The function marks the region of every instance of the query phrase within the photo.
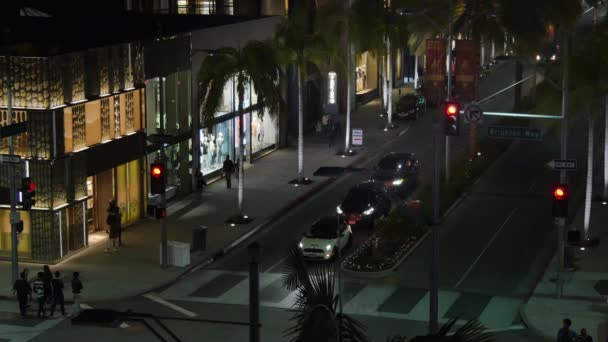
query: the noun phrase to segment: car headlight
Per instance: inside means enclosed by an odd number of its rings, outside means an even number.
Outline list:
[[[329,251],[333,248],[332,247],[329,243],[327,246],[326,244],[326,250]]]
[[[336,210],[337,208],[337,211],[338,214],[343,214],[343,212],[341,208],[339,207],[341,206],[337,206]]]
[[[393,181],[392,184],[393,185],[401,185],[404,181],[404,179],[397,179]]]
[[[363,212],[364,215],[371,215],[373,213],[374,209],[373,207],[372,207],[368,209]]]
[[[298,246],[300,246],[298,247],[302,249],[304,245],[303,244],[301,241]]]

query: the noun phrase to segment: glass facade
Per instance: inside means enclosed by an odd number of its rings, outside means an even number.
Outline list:
[[[201,144],[200,149],[200,163],[202,171],[204,175],[220,170],[222,167],[223,161],[228,154],[234,161],[234,123],[232,119],[215,124],[212,129],[204,128],[200,130],[200,140]]]
[[[278,137],[278,125],[276,117],[271,116],[265,108],[261,117],[259,115],[259,111],[257,110],[253,112],[251,124],[251,141],[252,153],[255,157],[257,153],[276,146]]]

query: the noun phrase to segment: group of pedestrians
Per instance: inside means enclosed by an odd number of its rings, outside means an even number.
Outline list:
[[[329,141],[329,147],[334,146],[335,138],[341,135],[341,129],[340,122],[336,120],[330,114],[326,114],[315,124],[315,130],[317,134],[328,137]]]
[[[42,271],[38,273],[36,278],[31,285],[28,279],[28,269],[25,270],[20,273],[20,278],[16,280],[13,286],[13,292],[17,297],[21,316],[25,318],[27,315],[27,309],[30,301],[36,300],[38,306],[37,313],[37,318],[46,318],[46,306],[50,304],[50,317],[53,317],[58,305],[62,315],[66,315],[65,309],[64,282],[59,271],[52,273],[49,266],[45,265]],[[71,282],[71,287],[74,304],[74,313],[80,312],[80,297],[83,286],[79,276],[79,272],[74,272]]]
[[[575,331],[571,329],[572,321],[567,318],[562,321],[562,328],[559,329],[557,336],[557,342],[593,342],[592,337],[588,335],[586,329],[582,328],[578,336]]]

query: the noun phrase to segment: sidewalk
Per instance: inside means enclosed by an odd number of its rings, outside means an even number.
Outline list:
[[[562,298],[557,299],[556,280],[558,260],[554,257],[530,298],[521,310],[522,319],[534,332],[547,338],[554,339],[563,319],[568,317],[573,321],[572,328],[579,332],[581,328],[586,328],[589,334],[596,341],[602,342],[606,341],[606,332],[598,332],[598,326],[602,323],[608,322],[608,265],[606,261],[608,257],[608,206],[593,202],[591,213],[590,228],[590,237],[600,237],[600,243],[598,247],[582,251],[577,249],[575,253],[575,271],[565,273],[565,279]],[[571,227],[582,231],[583,223],[584,206],[581,206],[576,215]],[[599,280],[603,280],[606,284],[601,295],[596,288]]]
[[[364,128],[364,149],[354,156],[345,158],[336,155],[336,150],[343,146],[344,136],[336,138],[334,147],[329,148],[327,138],[305,137],[304,160],[304,175],[313,179],[314,184],[296,187],[287,183],[297,176],[297,147],[278,150],[248,166],[245,172],[244,208],[246,214],[255,219],[250,224],[232,227],[225,223],[226,219],[237,212],[237,186],[233,183],[233,189],[226,189],[223,179],[213,183],[206,188],[202,200],[196,195],[191,195],[168,208],[168,240],[190,243],[193,228],[203,225],[208,226],[206,251],[192,254],[190,266],[184,268],[178,267],[160,268],[159,261],[160,222],[150,218],[144,218],[124,231],[122,237],[124,245],[118,252],[103,253],[107,243],[107,235],[101,233],[90,236],[91,247],[51,267],[53,271],[58,270],[64,275],[64,279],[69,279],[72,272],[79,271],[84,285],[83,301],[92,302],[124,298],[137,295],[168,284],[197,264],[205,264],[238,244],[245,234],[258,230],[323,188],[331,179],[312,177],[312,173],[321,166],[355,166],[384,144],[397,138],[397,134],[388,134],[377,127],[382,124],[380,100],[375,100],[353,111],[351,127]],[[10,274],[11,262],[0,262],[0,274],[6,275],[0,285],[0,297],[12,296]],[[34,276],[43,265],[20,263],[20,269],[27,267],[30,271],[30,276]]]

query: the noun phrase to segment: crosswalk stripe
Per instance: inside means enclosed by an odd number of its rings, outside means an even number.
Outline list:
[[[170,308],[183,314],[189,317],[193,317],[197,316],[197,314],[188,310],[178,306],[159,297],[152,293],[147,293],[149,294],[144,294],[143,297],[147,298],[153,301]]]
[[[425,295],[411,311],[408,315],[411,319],[418,320],[427,320],[429,317],[429,310],[430,292],[427,291]],[[439,309],[438,316],[441,317],[446,314],[449,309],[459,296],[460,294],[457,292],[440,290],[438,296]]]
[[[479,317],[480,322],[484,324],[488,328],[495,328],[504,327],[504,317],[515,317],[518,313],[520,307],[524,301],[513,298],[499,297],[492,297],[489,303]]]
[[[346,304],[345,309],[347,311],[362,315],[377,315],[377,310],[380,305],[382,305],[391,294],[397,290],[393,286],[369,285],[364,288],[353,298]]]

